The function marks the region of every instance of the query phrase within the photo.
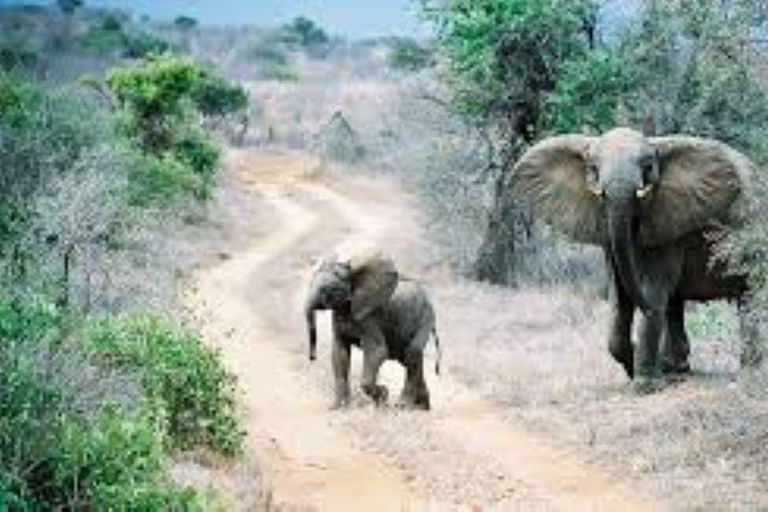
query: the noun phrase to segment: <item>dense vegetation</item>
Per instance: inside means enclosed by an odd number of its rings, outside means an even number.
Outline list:
[[[18,8],[3,12],[0,42],[0,331],[0,431],[0,509],[52,509],[183,510],[203,507],[206,499],[199,490],[177,486],[165,474],[170,452],[203,447],[232,457],[241,451],[242,433],[235,407],[233,377],[226,372],[218,354],[203,346],[195,333],[162,312],[140,313],[151,305],[129,300],[136,292],[113,274],[124,272],[116,263],[144,250],[135,233],[151,228],[148,221],[157,214],[171,220],[204,209],[203,201],[211,197],[220,156],[216,141],[200,127],[199,119],[221,119],[247,107],[246,93],[187,58],[167,52],[173,45],[145,32],[120,15],[95,11],[81,16],[82,1],[60,1],[63,19],[44,9]],[[47,64],[55,59],[90,62],[89,75],[75,76]],[[185,21],[179,30],[190,30],[193,25]],[[43,30],[47,21],[54,30]]]

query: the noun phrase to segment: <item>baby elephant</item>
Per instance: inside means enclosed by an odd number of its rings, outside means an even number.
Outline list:
[[[439,343],[435,327],[435,314],[425,290],[418,283],[400,278],[391,259],[376,252],[358,255],[346,263],[333,258],[326,259],[318,265],[310,283],[305,309],[309,335],[310,360],[316,359],[316,333],[315,310],[332,309],[333,321],[333,346],[332,357],[335,386],[334,408],[348,406],[350,396],[349,377],[351,345],[362,348],[364,356],[362,379],[362,390],[378,404],[386,403],[388,396],[387,387],[377,384],[378,371],[386,359],[398,360],[406,368],[406,378],[399,405],[413,408],[430,409],[430,399],[423,373],[423,351],[432,334],[439,352]],[[439,373],[439,357],[435,372]]]

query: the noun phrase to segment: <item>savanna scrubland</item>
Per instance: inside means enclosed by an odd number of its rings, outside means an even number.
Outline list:
[[[359,202],[383,205],[374,214],[419,224],[390,243],[406,270],[425,280],[434,296],[449,378],[496,406],[504,420],[542,434],[556,446],[630,485],[641,499],[657,498],[671,509],[756,508],[766,505],[766,373],[762,367],[739,373],[739,331],[733,306],[723,302],[687,306],[693,372],[651,396],[636,396],[605,348],[609,294],[601,251],[570,242],[536,221],[506,185],[512,165],[526,147],[551,133],[596,133],[624,124],[654,135],[683,132],[720,139],[747,154],[757,165],[757,187],[762,190],[768,115],[764,8],[760,2],[722,2],[459,0],[419,3],[435,34],[425,41],[399,37],[350,42],[301,17],[282,27],[207,27],[188,17],[166,25],[64,1],[56,8],[11,8],[0,11],[2,29],[0,100],[3,290],[0,308],[3,376],[3,429],[17,434],[3,437],[0,495],[9,506],[92,508],[107,503],[130,508],[203,507],[217,502],[213,486],[241,496],[253,507],[271,508],[268,482],[258,487],[258,462],[243,454],[243,427],[236,405],[237,384],[218,355],[199,343],[198,322],[186,316],[178,289],[195,267],[230,257],[248,236],[267,236],[274,205],[245,193],[235,171],[216,174],[225,145],[309,154],[315,179]],[[366,453],[383,454],[428,493],[452,504],[503,504],[507,484],[494,481],[496,468],[471,465],[459,445],[448,452],[425,417],[387,411],[357,412],[336,420]],[[764,216],[720,243],[722,260],[749,277],[759,316],[766,307]],[[274,291],[251,298],[261,315],[279,318],[292,282],[274,270],[260,281]],[[345,230],[331,208],[291,264],[295,270],[327,248],[331,234]],[[328,386],[328,375],[297,362],[304,343],[297,343],[296,366],[311,377],[307,386]],[[452,400],[433,380],[435,415]],[[303,206],[323,213],[319,198],[298,190]],[[412,422],[418,425],[410,436],[395,435]]]

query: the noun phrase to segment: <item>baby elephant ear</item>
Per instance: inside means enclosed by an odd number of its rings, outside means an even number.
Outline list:
[[[398,272],[392,259],[379,252],[369,252],[351,258],[350,263],[352,279],[352,291],[350,303],[351,313],[355,320],[361,320],[373,311],[388,302],[394,293],[399,280]]]
[[[513,169],[512,184],[514,193],[528,202],[534,213],[545,222],[557,230],[580,242],[602,244],[605,239],[605,230],[602,218],[602,207],[600,198],[588,185],[586,172],[588,151],[593,139],[582,135],[562,135],[546,139],[529,148],[522,156]]]
[[[752,176],[752,163],[743,155],[725,144],[714,140],[687,136],[668,136],[649,139],[650,143],[657,149],[660,167],[659,181],[644,202],[643,207],[641,234],[644,245],[658,245],[669,242],[712,223],[732,223],[736,200],[744,195]]]

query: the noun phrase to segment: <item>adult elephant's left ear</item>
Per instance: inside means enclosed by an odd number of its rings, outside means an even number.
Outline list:
[[[709,224],[720,222],[731,224],[736,220],[737,200],[746,200],[746,193],[750,185],[753,165],[747,157],[723,143],[710,139],[685,136],[668,136],[649,139],[651,143],[657,150],[660,172],[659,180],[652,191],[642,202],[641,244],[648,246],[662,245]]]
[[[536,144],[527,150],[516,164],[513,170],[511,183],[514,194],[527,201],[536,215],[557,230],[577,241],[596,244],[604,244],[606,240],[602,206],[596,190],[590,188],[587,179],[587,165],[589,148],[593,141],[591,137],[576,134],[551,137]]]

